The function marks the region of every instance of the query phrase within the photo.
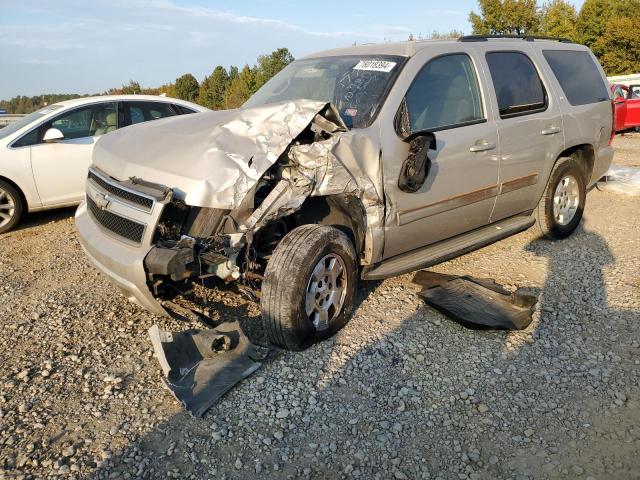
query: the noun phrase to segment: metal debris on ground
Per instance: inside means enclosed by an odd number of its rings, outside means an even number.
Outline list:
[[[597,189],[604,191],[608,191],[616,193],[621,193],[629,195],[640,196],[640,167],[631,167],[616,165],[610,167],[606,174],[601,178],[597,184]]]
[[[246,378],[259,368],[270,350],[252,344],[241,329],[240,325],[237,321],[223,323],[213,329],[199,330],[189,330],[182,332],[169,332],[161,330],[157,325],[153,325],[148,332],[157,358],[165,376],[165,382],[175,396],[194,417],[202,417],[206,411],[237,383]]]
[[[467,276],[446,275],[428,271],[421,271],[415,274],[413,282],[424,287],[419,294],[431,306],[464,324],[503,329],[520,330],[527,328],[532,321],[532,310],[538,299],[534,296],[509,291],[490,279],[479,279]]]

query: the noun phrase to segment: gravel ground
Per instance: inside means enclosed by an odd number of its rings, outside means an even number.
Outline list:
[[[427,307],[416,294],[411,275],[361,285],[355,317],[340,334],[301,353],[280,353],[232,391],[201,420],[190,418],[162,385],[161,372],[145,332],[154,323],[167,330],[184,330],[188,325],[148,314],[125,300],[86,261],[76,238],[71,210],[30,215],[18,230],[0,237],[0,313],[4,327],[0,332],[0,383],[0,479],[12,478],[412,478],[640,478],[640,268],[640,199],[595,190],[589,194],[583,226],[570,238],[560,242],[537,241],[529,231],[437,267],[436,271],[491,277],[512,289],[522,286],[541,295],[532,326],[521,332],[470,330]],[[258,308],[230,290],[212,299],[224,319],[258,320]],[[640,134],[617,138],[616,164],[640,165]]]

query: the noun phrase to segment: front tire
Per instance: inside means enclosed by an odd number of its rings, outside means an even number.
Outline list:
[[[262,318],[267,337],[273,344],[289,350],[301,350],[336,333],[348,322],[352,309],[357,280],[356,253],[352,243],[343,232],[333,227],[314,225],[304,225],[289,232],[277,246],[267,266],[262,286],[261,302]]]
[[[538,229],[543,236],[550,239],[560,239],[568,237],[578,226],[581,220],[586,202],[586,174],[582,165],[573,157],[563,157],[558,159],[551,173],[550,178],[544,193],[538,205],[534,211]]]
[[[0,180],[0,234],[7,232],[14,228],[17,224],[25,211],[25,204],[20,194],[12,185]]]

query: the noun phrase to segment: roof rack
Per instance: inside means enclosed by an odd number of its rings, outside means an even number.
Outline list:
[[[487,41],[491,39],[520,39],[531,42],[537,40],[549,40],[556,41],[564,43],[574,43],[573,41],[566,38],[561,38],[545,36],[525,35],[499,34],[495,34],[493,35],[473,35],[461,36],[457,41],[464,42],[468,42]]]

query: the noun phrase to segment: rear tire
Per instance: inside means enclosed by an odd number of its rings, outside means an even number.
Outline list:
[[[0,180],[0,234],[10,231],[15,227],[21,218],[25,210],[25,204],[23,199],[19,192],[10,184]]]
[[[314,225],[304,225],[289,232],[276,247],[266,269],[262,287],[261,301],[262,319],[267,337],[275,345],[290,350],[302,350],[314,343],[333,335],[347,323],[351,315],[357,280],[356,253],[352,243],[343,232],[333,227]]]
[[[568,237],[577,228],[581,221],[586,201],[586,174],[582,165],[573,157],[562,157],[557,160],[552,171],[545,191],[538,205],[534,211],[537,227],[543,236],[550,239],[560,239]]]

